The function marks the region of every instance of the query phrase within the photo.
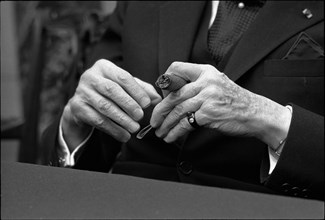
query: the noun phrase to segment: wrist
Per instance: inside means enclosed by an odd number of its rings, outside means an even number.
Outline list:
[[[272,125],[274,129],[274,133],[269,133],[271,134],[266,135],[265,139],[270,141],[267,142],[269,147],[276,152],[277,155],[279,156],[286,141],[288,134],[291,122],[292,116],[291,109],[287,108],[289,107],[283,106],[281,104],[281,111],[279,111],[279,116],[277,121],[274,120],[271,124]]]
[[[82,122],[76,121],[76,120],[71,113],[69,106],[67,105],[64,110],[63,114],[61,118],[62,132],[63,137],[68,147],[70,152],[73,152],[79,144],[83,142],[83,141],[89,134],[92,130],[92,127]]]
[[[275,152],[277,151],[279,147],[283,145],[286,139],[288,134],[292,116],[291,109],[285,106],[283,106],[275,102],[264,97],[260,97],[264,101],[258,103],[262,103],[258,109],[257,113],[254,118],[255,125],[256,137],[265,143]]]

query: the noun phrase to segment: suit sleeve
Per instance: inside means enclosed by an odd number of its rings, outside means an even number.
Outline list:
[[[127,2],[118,2],[115,10],[108,18],[106,30],[101,40],[90,48],[90,52],[87,56],[85,63],[86,69],[92,66],[98,59],[106,59],[111,61],[117,65],[122,67],[123,59],[121,45],[121,35],[123,28],[123,22],[126,10],[127,10]],[[87,170],[104,172],[108,172],[114,162],[117,154],[120,150],[121,143],[109,136],[95,129],[89,140],[85,145],[81,153],[78,157],[78,160],[73,168]],[[59,145],[58,140],[59,124],[62,113],[62,110],[57,118],[45,131],[42,136],[41,143],[41,163],[46,165],[55,166],[59,166],[60,164],[58,152]]]
[[[293,104],[293,114],[287,140],[276,166],[271,175],[266,179],[265,184],[269,188],[290,196],[294,196],[324,200],[324,117],[314,113]]]

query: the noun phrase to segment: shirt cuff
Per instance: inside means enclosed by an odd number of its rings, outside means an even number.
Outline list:
[[[59,132],[58,139],[59,147],[58,151],[59,157],[59,162],[61,166],[66,167],[70,167],[74,166],[77,159],[76,157],[77,153],[78,152],[82,150],[82,148],[89,139],[91,136],[94,130],[94,128],[92,128],[92,129],[88,136],[76,147],[72,153],[70,153],[70,151],[66,142],[63,137],[62,123],[62,119],[61,117],[59,128]]]
[[[269,174],[270,176],[273,171],[278,161],[279,157],[278,155],[274,153],[274,151],[270,148],[268,148],[269,157],[270,165],[268,174]]]
[[[268,174],[269,174],[270,176],[273,171],[278,161],[279,157],[279,155],[274,152],[269,146],[268,149],[269,157],[270,165]],[[290,111],[292,115],[292,106],[290,105],[286,105],[286,106]],[[285,143],[286,142],[282,143],[282,147],[284,147]]]

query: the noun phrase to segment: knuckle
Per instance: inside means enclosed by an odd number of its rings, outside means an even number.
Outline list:
[[[170,93],[170,98],[174,100],[178,100],[177,99],[182,97],[183,93],[181,89],[179,89]]]
[[[226,75],[222,72],[218,71],[218,74],[222,77],[226,77]]]
[[[181,130],[187,130],[188,126],[187,124],[189,123],[185,120],[187,119],[184,119],[180,121],[179,125]]]
[[[218,89],[214,86],[210,86],[205,89],[206,94],[210,95],[215,94],[219,93],[218,92]]]
[[[208,89],[209,92],[210,90],[210,93],[216,93],[218,90],[216,86],[209,86]]]
[[[113,63],[108,60],[104,59],[99,59],[99,61],[98,59],[94,65],[93,65],[91,69],[97,70],[98,72],[103,74],[104,73],[108,73],[106,74],[110,75],[112,71],[111,71],[113,67]]]
[[[179,70],[180,66],[180,62],[176,61],[174,61],[170,66],[171,69],[176,71]]]
[[[94,66],[98,66],[101,67],[107,64],[108,62],[108,61],[104,59],[100,59],[96,61],[94,65]]]
[[[204,126],[210,123],[211,123],[211,116],[208,115],[210,111],[208,108],[210,107],[205,107],[205,111],[207,112],[201,112],[200,117],[198,118],[196,118],[196,122],[201,126]],[[215,109],[215,107],[212,107],[212,109]]]
[[[102,82],[100,86],[102,87],[105,93],[106,94],[110,96],[110,95],[114,95],[116,92],[116,83],[112,81],[109,82],[111,83],[103,82]]]
[[[81,86],[87,87],[91,86],[95,88],[98,84],[99,80],[99,77],[95,74],[93,74],[97,71],[88,70],[82,74],[79,82],[78,87],[83,87]]]
[[[174,110],[175,115],[178,117],[179,117],[184,114],[184,106],[180,104],[181,105],[177,105]]]
[[[118,74],[117,77],[118,81],[123,84],[126,85],[124,84],[128,84],[129,80],[130,82],[131,76],[129,73],[120,73],[122,74]]]
[[[206,64],[202,64],[204,65],[200,65],[199,68],[199,75],[203,76],[209,80],[210,80],[211,75],[213,77],[215,77],[215,69],[216,71],[215,67],[211,66],[213,65]]]
[[[186,91],[186,94],[187,92],[189,97],[193,97],[200,93],[202,89],[202,85],[200,84],[195,84],[195,85],[194,87],[194,83],[192,87],[191,85],[191,88]]]
[[[131,110],[132,111],[138,108],[138,107],[135,102],[136,101],[131,100],[133,99],[126,98],[125,100],[124,98],[124,105],[126,109],[127,107],[127,110]]]
[[[192,91],[191,89],[192,95],[193,96],[194,96],[200,93],[202,89],[202,86],[200,85],[193,87]]]
[[[104,119],[99,117],[95,117],[94,119],[93,117],[93,123],[95,126],[96,127],[100,128],[104,128],[105,124],[105,123]]]
[[[122,114],[117,114],[116,119],[117,122],[121,124],[130,124],[128,123],[124,123],[127,121],[126,117]]]
[[[90,69],[86,70],[83,74],[81,74],[79,82],[79,86],[81,84],[88,83],[91,79],[93,75],[91,70]]]
[[[113,105],[106,100],[104,99],[99,99],[97,103],[97,105],[100,111],[103,112],[109,112],[111,111],[113,106],[111,106]]]
[[[205,67],[207,71],[212,71],[216,70],[214,66],[207,64],[203,65],[204,69]]]

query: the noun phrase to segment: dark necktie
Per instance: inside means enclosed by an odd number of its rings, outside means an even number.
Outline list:
[[[234,1],[219,1],[219,3],[216,17],[208,33],[208,48],[211,55],[215,61],[217,65],[222,59],[232,46],[241,36],[247,29],[258,13],[259,9],[264,5],[264,1],[257,1],[253,4],[251,3],[255,1],[242,2]]]

